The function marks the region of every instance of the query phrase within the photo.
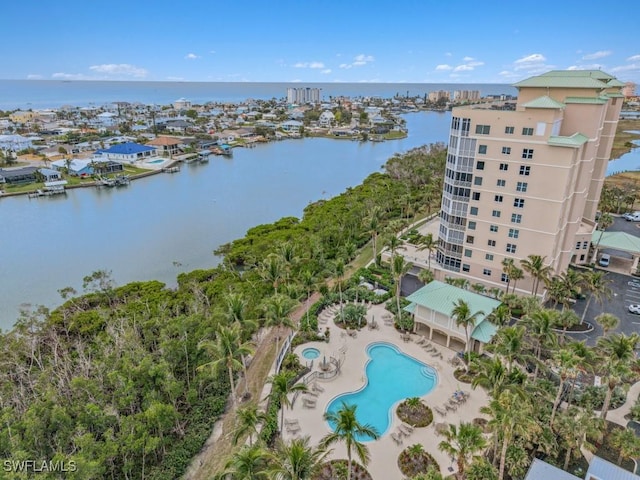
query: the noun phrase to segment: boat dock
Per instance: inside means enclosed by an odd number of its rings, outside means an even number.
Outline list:
[[[212,153],[212,151],[207,149],[198,152],[198,158],[200,162],[200,163],[204,163],[209,162],[209,157]]]
[[[96,185],[100,187],[101,186],[112,187],[129,185],[130,181],[129,175],[119,175],[114,177],[106,177],[98,176],[96,181]]]
[[[62,194],[66,194],[65,184],[66,186],[68,181],[64,180],[54,181],[44,182],[44,189],[39,189],[33,192],[28,193],[28,198],[35,198],[45,196],[50,196]]]
[[[169,167],[165,167],[161,170],[164,172],[167,173],[176,173],[180,171],[180,167],[178,166],[171,166]]]

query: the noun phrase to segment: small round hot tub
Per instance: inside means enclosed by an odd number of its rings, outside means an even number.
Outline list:
[[[316,348],[307,348],[302,351],[302,355],[305,359],[312,360],[318,358],[320,355],[320,351]]]

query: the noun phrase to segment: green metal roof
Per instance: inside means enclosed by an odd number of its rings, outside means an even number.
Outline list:
[[[640,254],[640,237],[622,232],[609,232],[595,231],[592,235],[592,243],[598,245],[598,248],[609,248],[633,253]]]
[[[557,101],[548,96],[545,95],[523,104],[524,107],[529,108],[554,109],[561,109],[566,106],[562,103]]]
[[[597,97],[598,98],[590,97],[568,97],[564,99],[565,104],[574,104],[607,104],[607,98]]]
[[[580,133],[576,133],[570,136],[550,136],[548,140],[548,144],[553,146],[568,147],[577,148],[581,146],[588,141],[588,137],[587,137]]]
[[[406,298],[413,303],[407,308],[412,307],[413,311],[419,305],[450,317],[455,303],[459,300],[465,301],[469,306],[472,313],[480,311],[485,312],[478,316],[479,321],[472,333],[471,337],[483,342],[488,343],[495,333],[497,329],[486,317],[496,308],[502,303],[497,300],[437,281],[432,281]]]
[[[616,78],[599,70],[555,70],[523,80],[514,84],[515,87],[549,87],[572,88],[596,88],[600,89],[620,86],[613,82]]]
[[[416,303],[412,303],[403,308],[403,310],[409,313],[414,313],[416,307]]]

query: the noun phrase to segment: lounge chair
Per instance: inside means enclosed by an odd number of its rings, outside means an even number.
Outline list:
[[[308,391],[302,392],[306,395],[310,395],[314,397],[316,397],[320,394],[312,389],[306,390]]]
[[[402,440],[399,436],[394,433],[391,433],[391,437],[393,440],[397,445],[401,445],[402,444]]]
[[[414,427],[409,424],[403,422],[401,425],[401,427],[402,427],[411,433],[412,432],[414,431]]]
[[[445,410],[450,411],[456,412],[455,411],[457,410],[457,406],[453,405],[451,405],[447,403],[447,404],[444,405]]]
[[[442,416],[446,416],[447,414],[446,410],[443,409],[437,406],[433,408],[438,414]]]
[[[289,425],[285,424],[285,428],[287,431],[288,432],[293,434],[298,433],[301,429],[300,425],[296,424]]]
[[[417,345],[421,345],[425,344],[426,340],[427,339],[423,336],[422,336],[415,342]]]
[[[316,383],[313,383],[312,388],[313,391],[315,392],[322,393],[324,392],[324,388],[323,388]]]
[[[398,431],[402,433],[404,435],[408,437],[412,432],[412,430],[409,430],[406,425],[402,424],[398,427]]]
[[[284,419],[285,426],[286,425],[299,425],[299,423],[298,419]]]
[[[316,404],[317,405],[315,398],[314,400],[308,398],[304,398],[303,396],[303,407],[308,408],[316,408]]]

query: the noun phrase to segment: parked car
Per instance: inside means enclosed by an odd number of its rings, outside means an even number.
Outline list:
[[[640,304],[630,304],[628,308],[629,312],[633,314],[640,314]]]
[[[598,262],[599,265],[603,267],[608,267],[610,263],[610,255],[608,254],[602,254]]]
[[[640,212],[637,211],[635,212],[624,213],[623,218],[628,221],[640,221]]]

